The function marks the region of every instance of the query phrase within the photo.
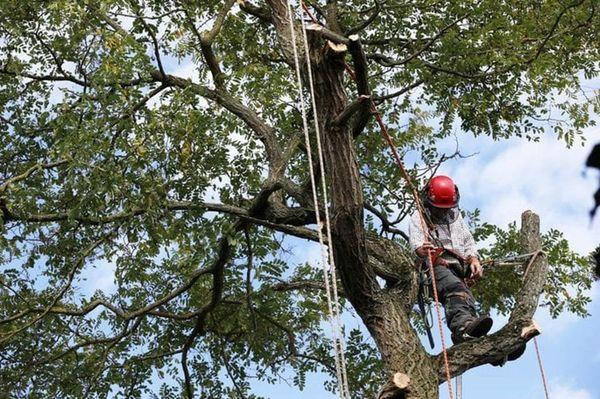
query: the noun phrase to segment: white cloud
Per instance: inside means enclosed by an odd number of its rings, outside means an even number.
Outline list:
[[[514,220],[519,220],[521,212],[530,208],[540,215],[543,231],[553,227],[564,232],[574,249],[583,253],[587,253],[597,246],[600,233],[600,222],[596,221],[591,229],[588,214],[592,204],[592,195],[597,185],[596,174],[592,171],[583,177],[585,160],[596,138],[600,137],[600,128],[589,128],[585,134],[591,142],[584,147],[576,147],[568,150],[563,143],[547,135],[539,143],[535,143],[514,139],[503,145],[486,138],[479,138],[460,144],[468,150],[480,150],[482,155],[449,163],[439,172],[451,174],[462,189],[463,202],[469,207],[480,207],[484,220],[503,226]]]
[[[592,399],[592,394],[587,390],[583,388],[579,389],[568,384],[557,383],[551,386],[550,391],[550,396],[557,399]]]

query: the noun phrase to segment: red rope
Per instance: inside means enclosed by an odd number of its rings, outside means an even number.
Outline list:
[[[425,237],[427,237],[428,228],[425,220],[423,208],[418,193],[409,176],[399,155],[387,128],[377,107],[374,101],[371,98],[371,110],[375,117],[378,123],[382,133],[392,153],[394,161],[398,166],[412,192],[420,219],[421,227]],[[430,249],[427,253],[428,261],[430,266],[429,270],[432,280],[432,284],[440,334],[447,383],[450,399],[454,399],[452,387],[449,363],[445,341],[445,336],[442,323],[442,318],[438,295],[433,262]],[[314,23],[320,24],[308,8],[303,0],[301,0],[303,9]],[[346,71],[354,82],[356,78],[354,71],[344,62]]]
[[[422,205],[416,189],[412,183],[409,175],[404,166],[386,126],[382,119],[381,115],[373,101],[371,101],[371,109],[377,121],[385,139],[391,150],[394,159],[401,171],[410,188],[416,204],[423,233],[428,232],[424,217]],[[449,363],[445,341],[445,336],[442,321],[441,309],[440,308],[436,281],[431,251],[427,250],[427,255],[429,266],[429,271],[431,276],[433,292],[442,348],[446,377],[449,394],[450,399],[454,398],[452,387]],[[425,238],[428,235],[424,234]]]

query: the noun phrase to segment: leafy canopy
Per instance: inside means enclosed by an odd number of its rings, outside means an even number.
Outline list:
[[[249,209],[273,165],[266,136],[290,152],[283,172],[288,189],[278,197],[286,205],[307,212],[293,193],[307,183],[307,165],[299,138],[301,127],[292,68],[283,60],[268,5],[264,2],[176,1],[31,1],[5,0],[0,3],[0,201],[3,228],[0,243],[0,396],[41,398],[127,396],[179,397],[187,382],[195,385],[203,397],[256,397],[249,388],[254,378],[276,384],[281,374],[302,389],[308,372],[332,373],[331,351],[321,327],[326,309],[318,271],[292,252],[305,245],[263,226],[248,224],[236,231],[238,216]],[[317,16],[344,35],[359,32],[368,58],[370,82],[402,150],[418,150],[421,160],[411,172],[417,180],[426,179],[445,157],[435,151],[435,143],[457,129],[501,139],[516,136],[534,140],[550,130],[569,145],[581,139],[581,130],[592,123],[589,112],[600,107],[596,98],[581,102],[581,77],[597,77],[600,28],[595,1],[399,1],[398,0],[312,4]],[[396,226],[414,206],[373,125],[356,138],[366,200],[376,212],[367,213],[367,226],[379,233],[384,215]],[[585,290],[590,285],[587,262],[572,252],[561,234],[553,230],[544,237],[553,266],[545,297],[553,315],[565,310],[585,315]],[[373,342],[358,330],[347,331],[351,381],[356,397],[371,396],[383,374]],[[476,290],[484,308],[507,312],[518,286],[518,272],[494,269]],[[505,230],[477,221],[477,238],[494,242],[486,255],[499,256],[518,252],[515,225]],[[114,288],[94,291],[97,276],[114,277]],[[210,265],[223,257],[223,273],[220,280]],[[207,54],[202,35],[215,33]],[[211,72],[211,53],[221,71]],[[347,81],[348,93],[354,95],[353,83]],[[189,369],[182,374],[182,359]]]

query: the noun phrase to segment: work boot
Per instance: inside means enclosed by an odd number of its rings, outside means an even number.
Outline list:
[[[517,359],[522,356],[526,349],[526,345],[522,343],[518,348],[511,352],[506,356],[496,361],[490,362],[491,365],[496,366],[503,366],[508,361],[512,361]]]
[[[464,326],[456,331],[452,333],[451,337],[453,344],[458,344],[467,340],[484,336],[489,332],[493,324],[493,320],[488,316],[481,316],[469,322]]]

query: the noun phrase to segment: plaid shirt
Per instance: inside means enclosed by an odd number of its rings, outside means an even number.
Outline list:
[[[458,210],[454,211],[459,213],[456,218],[452,223],[446,224],[435,224],[433,229],[429,233],[427,241],[431,243],[435,246],[453,250],[464,257],[473,256],[479,257],[476,247],[475,241]],[[419,214],[416,212],[411,215],[409,226],[409,239],[410,245],[414,251],[426,241],[421,226]],[[450,262],[457,261],[449,255],[441,257]]]

